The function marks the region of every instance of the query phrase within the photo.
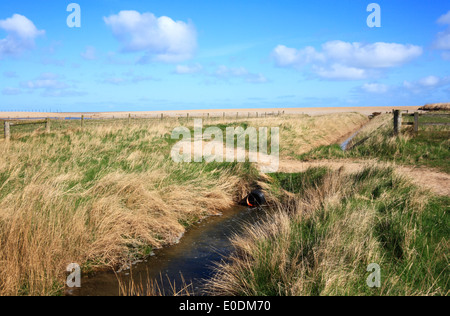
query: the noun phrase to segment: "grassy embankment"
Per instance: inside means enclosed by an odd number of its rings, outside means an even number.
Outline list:
[[[218,266],[217,276],[209,282],[211,294],[226,295],[437,295],[449,295],[450,274],[448,261],[450,228],[450,197],[433,196],[430,192],[420,189],[390,167],[371,163],[364,170],[351,174],[319,168],[310,169],[305,173],[272,175],[271,193],[283,202],[273,208],[273,214],[261,225],[249,228],[244,235],[235,237],[233,241],[236,251],[229,261]],[[389,126],[379,127],[388,120],[385,116],[372,122],[355,142],[370,136],[363,144],[344,154],[337,146],[324,146],[300,157],[307,159],[363,157],[407,163],[416,163],[448,170],[448,138],[441,139],[447,132],[441,128],[421,130],[418,136],[403,134],[398,140],[387,136]],[[369,274],[366,270],[370,263],[378,263],[381,268],[381,288],[369,288],[366,283]]]
[[[24,126],[12,128],[11,142],[0,141],[0,295],[59,295],[64,285],[65,267],[72,262],[81,264],[84,272],[107,265],[118,265],[149,254],[153,248],[159,248],[175,242],[191,224],[206,216],[213,215],[228,208],[241,198],[260,177],[251,163],[195,163],[175,164],[170,158],[170,149],[176,141],[169,138],[175,126],[192,127],[192,120],[167,119],[163,121],[155,120],[111,121],[85,121],[84,130],[77,121],[52,122],[52,132],[46,135],[42,128]],[[363,123],[367,119],[358,114],[339,114],[339,120],[330,120],[330,116],[312,118],[305,116],[239,120],[239,124],[254,126],[281,126],[281,155],[300,154],[299,147],[311,149],[316,145],[328,144]],[[236,125],[233,121],[214,120],[204,121],[204,125]]]
[[[392,114],[387,114],[376,118],[354,139],[350,145],[351,150],[343,152],[338,145],[329,145],[321,146],[309,152],[296,156],[301,160],[333,159],[350,158],[375,158],[381,161],[389,161],[408,165],[423,166],[435,168],[450,174],[450,163],[447,161],[450,156],[450,129],[446,126],[420,126],[418,134],[413,133],[411,127],[405,127],[399,137],[392,137]],[[449,118],[431,117],[422,117],[419,122],[449,122]],[[413,121],[412,117],[405,117],[404,121]]]
[[[273,175],[274,189],[291,191],[290,199],[279,205],[267,221],[256,227],[249,228],[245,234],[233,239],[236,251],[228,263],[218,267],[218,274],[210,283],[211,293],[217,295],[247,295],[251,296],[280,295],[449,295],[449,267],[448,263],[450,224],[449,213],[450,201],[448,197],[434,197],[412,185],[389,168],[374,166],[354,174],[328,173],[326,169],[310,169],[307,173],[289,175],[281,174]],[[381,266],[381,288],[369,288],[365,282],[370,273],[365,270],[372,262]]]

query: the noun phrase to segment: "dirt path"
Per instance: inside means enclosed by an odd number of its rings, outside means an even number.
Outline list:
[[[426,188],[439,195],[450,196],[450,175],[433,169],[422,167],[417,167],[398,165],[391,163],[385,163],[374,160],[324,160],[308,162],[286,160],[284,161],[280,161],[279,172],[292,173],[303,172],[312,167],[327,167],[333,170],[337,170],[341,168],[344,172],[351,173],[360,171],[365,167],[376,164],[379,165],[386,165],[395,166],[395,170],[401,174],[409,178],[417,185]]]

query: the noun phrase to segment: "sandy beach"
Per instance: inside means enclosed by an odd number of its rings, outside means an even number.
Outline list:
[[[30,118],[44,118],[48,117],[55,118],[69,118],[67,117],[79,118],[83,115],[87,118],[99,119],[126,118],[130,115],[134,118],[151,118],[160,117],[162,113],[165,117],[185,117],[189,114],[190,117],[221,117],[225,114],[228,117],[239,115],[241,118],[250,116],[252,117],[268,115],[283,113],[287,115],[298,114],[306,114],[312,116],[337,113],[356,112],[366,115],[370,115],[375,112],[380,112],[382,113],[391,112],[394,107],[330,107],[328,108],[277,108],[255,109],[229,109],[199,110],[163,111],[120,112],[63,112],[59,113],[41,112],[0,112],[0,119]],[[394,108],[397,109],[412,112],[417,111],[420,106],[402,106]]]

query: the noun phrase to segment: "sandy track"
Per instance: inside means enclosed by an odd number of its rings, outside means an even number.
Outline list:
[[[308,162],[285,160],[280,162],[279,172],[292,173],[303,172],[312,167],[327,167],[333,170],[341,170],[347,173],[354,173],[359,171],[368,166],[376,164],[378,165],[382,164],[387,165],[394,166],[395,170],[402,175],[409,178],[417,185],[430,190],[437,195],[450,196],[450,175],[430,168],[397,165],[390,163],[384,163],[373,160],[363,160],[359,161],[355,160],[325,160]]]

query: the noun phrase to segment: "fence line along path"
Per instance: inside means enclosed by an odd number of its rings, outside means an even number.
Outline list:
[[[394,135],[398,135],[402,126],[413,126],[415,132],[419,132],[419,125],[426,126],[450,126],[450,122],[437,122],[439,121],[431,122],[419,122],[419,117],[436,118],[449,118],[450,121],[450,113],[438,113],[440,114],[422,113],[416,112],[412,114],[407,113],[405,114],[400,110],[393,110],[394,122]],[[414,122],[403,122],[403,117],[414,117]]]
[[[21,121],[4,121],[4,136],[5,140],[10,140],[11,136],[11,128],[12,126],[31,125],[45,124],[46,132],[49,133],[50,131],[50,127],[51,121],[48,117],[47,119],[41,120]]]

